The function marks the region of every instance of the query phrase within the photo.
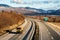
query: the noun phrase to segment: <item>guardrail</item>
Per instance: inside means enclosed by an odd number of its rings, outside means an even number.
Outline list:
[[[27,25],[26,25],[22,34],[17,34],[10,38],[8,39],[11,40],[32,40],[35,30],[35,23],[31,21],[29,21]]]
[[[32,40],[35,30],[35,23],[33,21],[33,25],[30,33],[27,39],[28,40]]]
[[[32,40],[35,30],[35,23],[33,21],[32,24],[29,30],[25,36],[22,40]]]
[[[27,30],[25,29],[24,33],[20,35],[21,36],[16,39],[17,40],[32,40],[35,30],[35,23],[31,21],[30,24],[31,22],[30,27],[29,26]]]

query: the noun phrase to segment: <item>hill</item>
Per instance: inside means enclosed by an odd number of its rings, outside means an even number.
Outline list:
[[[22,13],[26,15],[33,15],[31,16],[36,15],[60,15],[60,9],[56,10],[47,10],[39,9],[28,7],[8,7],[4,8],[0,8],[0,12],[2,10],[8,11],[12,11],[10,10],[15,11],[19,13]]]
[[[0,4],[0,7],[11,7],[9,5],[5,4]]]

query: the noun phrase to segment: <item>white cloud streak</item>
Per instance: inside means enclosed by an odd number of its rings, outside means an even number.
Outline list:
[[[17,4],[24,5],[37,8],[48,9],[56,9],[60,8],[60,0],[13,0],[13,2]],[[36,5],[37,5],[37,6],[36,7]]]

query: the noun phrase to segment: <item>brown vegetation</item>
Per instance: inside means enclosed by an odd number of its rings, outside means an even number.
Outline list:
[[[11,29],[15,28],[19,25],[21,25],[24,21],[25,18],[23,14],[22,16],[22,14],[11,11],[11,12],[2,11],[1,13],[0,11],[0,33],[4,31],[3,30]]]
[[[48,18],[48,22],[60,22],[60,16],[29,16],[28,17],[36,19],[43,20],[45,18],[43,17],[47,17]]]

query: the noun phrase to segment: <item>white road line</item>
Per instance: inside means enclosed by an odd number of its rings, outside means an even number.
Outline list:
[[[41,40],[42,40],[42,31],[41,33]]]
[[[40,32],[39,30],[40,37],[38,38],[42,38],[38,40],[50,40],[51,38],[50,39],[50,34],[48,34],[49,31],[46,26],[42,23],[38,22],[39,26],[39,28]]]
[[[52,34],[50,32],[47,33]]]
[[[51,38],[53,40],[54,39],[52,35]]]
[[[55,31],[59,36],[60,34],[60,30],[59,32],[60,28],[59,26],[52,26],[55,24],[47,23],[46,23],[49,27]]]
[[[7,40],[13,36],[17,34],[7,34],[6,36],[5,35],[4,36],[0,36],[0,40]],[[20,25],[21,27],[25,27],[26,24],[27,24],[28,21],[26,19],[25,22],[22,25]],[[13,31],[15,31],[15,29]],[[5,36],[5,37],[4,36]]]
[[[47,30],[49,33],[48,29]]]

